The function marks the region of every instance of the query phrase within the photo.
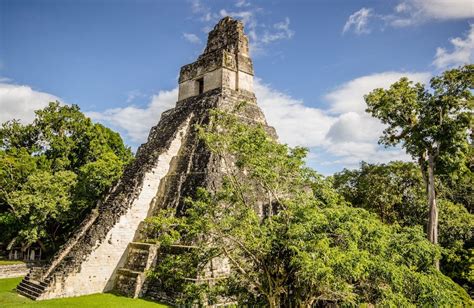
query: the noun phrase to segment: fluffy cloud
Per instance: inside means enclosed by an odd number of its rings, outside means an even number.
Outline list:
[[[33,90],[31,87],[24,85],[18,85],[7,83],[0,83],[0,123],[10,120],[15,119],[19,120],[23,123],[30,123],[34,118],[34,111],[43,108],[48,105],[49,102],[53,101],[60,100],[57,96],[47,93]],[[3,81],[7,81],[4,78]]]
[[[289,26],[290,24],[290,20],[287,16],[283,22],[275,23],[273,27],[274,32],[272,32],[266,31],[263,36],[261,41],[265,44],[284,39],[290,39],[294,36],[294,31],[291,30]]]
[[[368,28],[368,23],[369,19],[371,16],[372,9],[363,8],[358,11],[349,16],[349,17],[343,28],[343,33],[344,33],[352,29],[357,34],[369,33],[370,31]]]
[[[255,86],[258,102],[264,111],[269,124],[275,127],[282,142],[292,145],[298,145],[310,148],[313,152],[309,159],[316,164],[350,167],[354,167],[362,160],[369,162],[387,162],[393,160],[410,160],[403,150],[396,148],[386,149],[376,143],[384,128],[383,123],[365,113],[365,104],[363,96],[375,88],[385,88],[394,82],[405,76],[414,81],[427,83],[430,77],[428,73],[383,72],[357,78],[341,85],[323,97],[328,104],[327,108],[317,108],[306,105],[300,100],[295,99],[259,82]]]
[[[87,115],[94,120],[99,121],[115,129],[117,129],[124,133],[126,138],[135,143],[141,143],[145,141],[148,135],[150,128],[158,123],[161,113],[166,110],[174,107],[177,100],[178,89],[176,88],[170,91],[160,91],[157,95],[153,95],[149,104],[145,107],[131,106],[109,109],[102,112],[87,112]]]
[[[378,120],[366,115],[351,111],[342,114],[338,116],[336,121],[334,121],[325,137],[333,143],[340,144],[338,143],[353,142],[364,142],[376,140],[380,135],[380,133],[383,128],[382,124]]]
[[[340,167],[349,168],[356,168],[361,161],[372,163],[385,163],[396,160],[409,161],[411,160],[410,156],[406,154],[404,150],[397,148],[392,148],[386,149],[381,146],[377,145],[376,139],[372,142],[346,142],[329,144],[326,148],[326,150],[332,158],[324,161],[317,162],[322,165],[327,165]]]
[[[191,43],[195,44],[199,44],[201,43],[201,39],[195,34],[191,33],[183,33],[183,36],[185,40]]]
[[[466,19],[474,17],[474,6],[471,0],[399,0],[390,13],[386,14],[375,13],[373,9],[369,8],[363,8],[350,15],[343,28],[343,32],[351,30],[358,34],[371,32],[368,26],[369,19],[373,19],[374,23],[379,22],[394,27],[407,27],[435,20],[441,21],[445,20]]]
[[[276,128],[280,140],[293,146],[300,145],[298,146],[313,147],[320,146],[326,142],[325,137],[335,118],[327,115],[323,110],[304,105],[303,101],[295,99],[285,94],[274,89],[258,80],[255,82],[255,93],[257,97],[258,103],[264,112],[268,123]]]
[[[444,48],[437,48],[435,58],[433,63],[437,68],[441,69],[445,69],[451,67],[470,63],[474,63],[474,24],[471,24],[469,30],[466,35],[464,39],[459,37],[454,38],[449,41],[452,45],[452,51],[450,52]]]
[[[387,162],[393,160],[408,160],[409,156],[402,150],[398,148],[385,149],[377,144],[378,139],[384,129],[384,125],[378,120],[365,113],[365,102],[363,96],[376,88],[386,88],[390,85],[398,80],[402,77],[407,77],[415,82],[428,83],[430,77],[430,73],[402,72],[384,72],[360,77],[347,82],[338,87],[324,96],[329,105],[326,112],[335,118],[325,137],[324,149],[333,159],[324,163],[327,164],[337,164],[349,167],[354,167],[362,160],[369,162]]]
[[[365,103],[363,99],[363,95],[368,93],[375,88],[385,87],[397,81],[401,78],[405,76],[414,81],[421,82],[426,84],[429,80],[431,74],[425,73],[397,72],[384,72],[360,77],[345,83],[329,93],[325,95],[326,100],[330,103],[329,111],[333,113],[342,113],[354,111],[360,113],[364,113],[365,107]]]
[[[408,0],[400,3],[399,5],[403,5],[405,8],[404,12],[409,12],[412,16],[421,15],[427,18],[448,20],[446,19],[461,19],[474,17],[474,6],[472,0]]]

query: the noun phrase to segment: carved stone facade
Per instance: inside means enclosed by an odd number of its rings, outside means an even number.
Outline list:
[[[208,91],[219,88],[222,88],[253,93],[253,65],[249,56],[248,43],[248,39],[243,32],[243,26],[241,22],[226,17],[219,22],[214,29],[210,32],[207,46],[204,52],[196,62],[186,65],[181,68],[179,82],[179,101],[200,94],[200,83],[204,84],[202,93]]]
[[[219,160],[210,153],[195,131],[195,125],[208,123],[210,110],[215,108],[231,111],[242,101],[249,103],[238,115],[250,122],[263,124],[269,133],[276,138],[275,130],[267,125],[264,116],[257,104],[253,89],[253,68],[248,49],[248,40],[243,31],[243,23],[226,16],[210,31],[206,51],[194,62],[181,68],[179,83],[179,97],[175,107],[163,113],[157,126],[151,129],[147,142],[139,147],[134,162],[124,170],[123,176],[103,202],[82,223],[72,237],[56,254],[45,267],[33,269],[17,288],[19,293],[38,300],[53,298],[76,296],[113,290],[134,297],[172,298],[173,294],[165,294],[146,281],[145,271],[152,269],[159,261],[160,249],[156,245],[144,244],[140,230],[144,219],[163,209],[173,209],[178,213],[183,211],[185,198],[194,196],[198,186],[213,190],[219,189],[223,175]],[[223,260],[217,260],[208,267],[210,272],[229,272],[228,264]],[[178,251],[183,247],[175,247]]]

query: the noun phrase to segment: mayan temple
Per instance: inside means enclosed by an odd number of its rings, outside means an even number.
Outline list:
[[[159,246],[145,243],[141,230],[145,219],[163,209],[173,209],[178,213],[183,212],[184,198],[194,196],[197,187],[204,187],[212,191],[219,187],[223,174],[220,161],[213,156],[199,139],[194,128],[196,124],[206,124],[209,120],[209,111],[215,108],[233,112],[235,106],[244,100],[248,105],[239,115],[249,121],[263,124],[276,137],[273,128],[267,126],[263,113],[257,105],[253,89],[253,65],[249,55],[248,40],[243,31],[243,23],[228,17],[220,21],[209,34],[206,48],[196,61],[181,68],[179,80],[179,96],[175,107],[163,113],[158,124],[151,129],[147,142],[138,148],[134,162],[125,170],[123,176],[103,201],[82,223],[46,266],[33,269],[17,287],[18,293],[37,300],[74,296],[113,291],[132,297],[145,297],[161,299],[164,291],[147,282],[145,272],[158,264],[160,252]],[[210,268],[211,273],[228,272],[228,265],[216,263]]]

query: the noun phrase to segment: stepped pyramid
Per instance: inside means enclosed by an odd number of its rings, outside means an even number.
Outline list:
[[[232,112],[236,105],[243,101],[247,102],[246,108],[238,114],[247,121],[263,124],[276,139],[275,130],[267,125],[263,113],[257,105],[253,89],[253,67],[248,48],[248,38],[244,35],[242,23],[229,17],[224,17],[209,34],[206,48],[196,61],[181,68],[179,80],[179,95],[176,107],[163,113],[158,124],[151,129],[147,142],[138,148],[135,161],[124,171],[123,176],[104,200],[82,223],[46,266],[32,269],[17,287],[18,293],[37,300],[84,295],[109,291],[114,291],[133,297],[145,297],[160,298],[161,290],[147,284],[145,271],[154,267],[159,261],[160,250],[158,246],[144,243],[140,230],[145,219],[162,209],[174,209],[178,214],[183,211],[185,197],[193,197],[198,187],[204,187],[211,191],[219,188],[223,174],[219,159],[213,156],[197,136],[194,125],[208,123],[210,110],[215,108]],[[215,264],[211,272],[227,272],[225,264]],[[176,253],[185,248],[177,245],[172,249]]]

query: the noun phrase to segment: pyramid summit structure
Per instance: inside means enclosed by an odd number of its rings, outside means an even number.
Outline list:
[[[134,162],[126,168],[122,177],[105,198],[77,228],[72,236],[45,266],[32,269],[17,287],[18,293],[37,300],[75,296],[112,291],[134,297],[147,297],[161,299],[167,296],[172,299],[173,295],[148,282],[145,272],[152,269],[159,263],[160,250],[157,245],[147,244],[142,231],[145,219],[164,209],[172,209],[177,215],[184,212],[184,198],[194,197],[198,186],[213,191],[219,189],[224,173],[220,160],[212,154],[198,137],[195,125],[207,125],[212,108],[232,112],[241,101],[247,102],[246,108],[238,114],[248,121],[261,124],[276,138],[275,130],[267,125],[263,113],[257,105],[253,89],[254,72],[249,52],[248,39],[245,35],[242,23],[229,17],[224,17],[209,34],[206,48],[196,61],[181,68],[179,80],[179,95],[175,108],[163,112],[158,124],[152,128],[146,142],[138,148]],[[210,270],[215,273],[228,273],[229,269],[225,262],[216,262]]]

